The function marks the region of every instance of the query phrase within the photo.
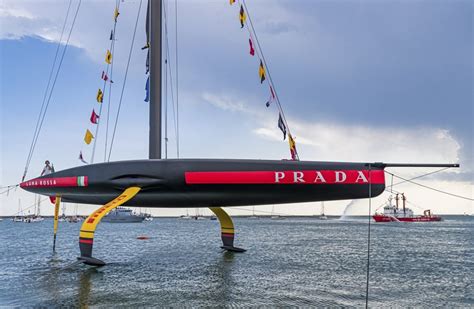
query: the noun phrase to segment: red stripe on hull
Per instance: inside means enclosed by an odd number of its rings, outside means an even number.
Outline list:
[[[441,217],[437,216],[433,216],[429,217],[423,216],[404,218],[397,218],[388,216],[380,215],[374,215],[373,218],[376,222],[435,222],[440,221],[443,219]]]
[[[21,188],[29,188],[27,187],[36,188],[61,187],[77,187],[88,186],[88,176],[80,176],[83,180],[83,185],[78,184],[78,177],[66,177],[44,178],[39,178],[23,182],[20,185]]]
[[[236,171],[214,172],[185,172],[185,178],[186,184],[314,184],[365,184],[369,183],[376,184],[385,184],[384,170],[372,170],[369,177],[369,170],[323,170],[319,171],[313,170],[305,170],[303,171]]]

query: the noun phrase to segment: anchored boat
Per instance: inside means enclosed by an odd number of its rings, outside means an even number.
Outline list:
[[[383,209],[385,211],[381,214],[377,213],[372,218],[377,222],[430,222],[441,221],[443,217],[432,215],[431,210],[424,210],[423,215],[414,215],[411,209],[406,207],[406,196],[402,193],[400,198],[398,193],[395,198],[396,203],[392,205],[392,199],[391,195],[387,204]],[[403,201],[403,205],[401,209],[399,207],[399,199]]]
[[[116,223],[139,223],[143,222],[146,218],[146,216],[141,214],[137,214],[133,213],[131,209],[123,207],[118,207],[110,212],[103,218],[103,222]]]

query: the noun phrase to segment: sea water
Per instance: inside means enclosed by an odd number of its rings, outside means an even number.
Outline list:
[[[157,218],[153,221],[135,224],[101,223],[96,233],[93,256],[108,262],[105,267],[95,268],[80,264],[67,268],[79,256],[78,243],[80,224],[60,222],[59,226],[56,255],[52,253],[52,220],[48,219],[40,223],[15,223],[9,220],[0,221],[0,306],[70,307],[87,306],[104,308],[142,306],[206,307],[227,306],[284,306],[365,307],[367,252],[367,218],[322,221],[315,218],[288,218],[283,220],[236,218],[236,245],[249,250],[242,254],[221,251],[219,222],[208,220],[182,220],[174,218]],[[371,223],[371,237],[369,307],[474,307],[474,217],[447,216],[443,222],[423,223]],[[149,240],[137,240],[142,235],[148,236]]]

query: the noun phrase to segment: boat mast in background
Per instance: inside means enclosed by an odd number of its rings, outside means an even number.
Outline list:
[[[162,44],[161,40],[162,32],[162,0],[149,0],[146,20],[147,40],[150,45],[149,63],[150,71],[150,113],[149,118],[150,122],[149,143],[149,159],[161,159],[161,133],[162,115],[161,111],[162,99],[162,87],[161,83],[162,79]]]

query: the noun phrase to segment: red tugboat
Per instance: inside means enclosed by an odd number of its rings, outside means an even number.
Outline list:
[[[415,216],[412,210],[406,207],[406,198],[402,192],[400,199],[397,193],[395,199],[396,202],[394,206],[392,203],[392,198],[390,195],[388,204],[384,208],[383,214],[376,213],[372,218],[377,222],[429,222],[440,221],[443,219],[439,216],[431,215],[431,210],[424,210],[423,215],[419,216]],[[399,210],[399,199],[403,200],[403,208]]]

